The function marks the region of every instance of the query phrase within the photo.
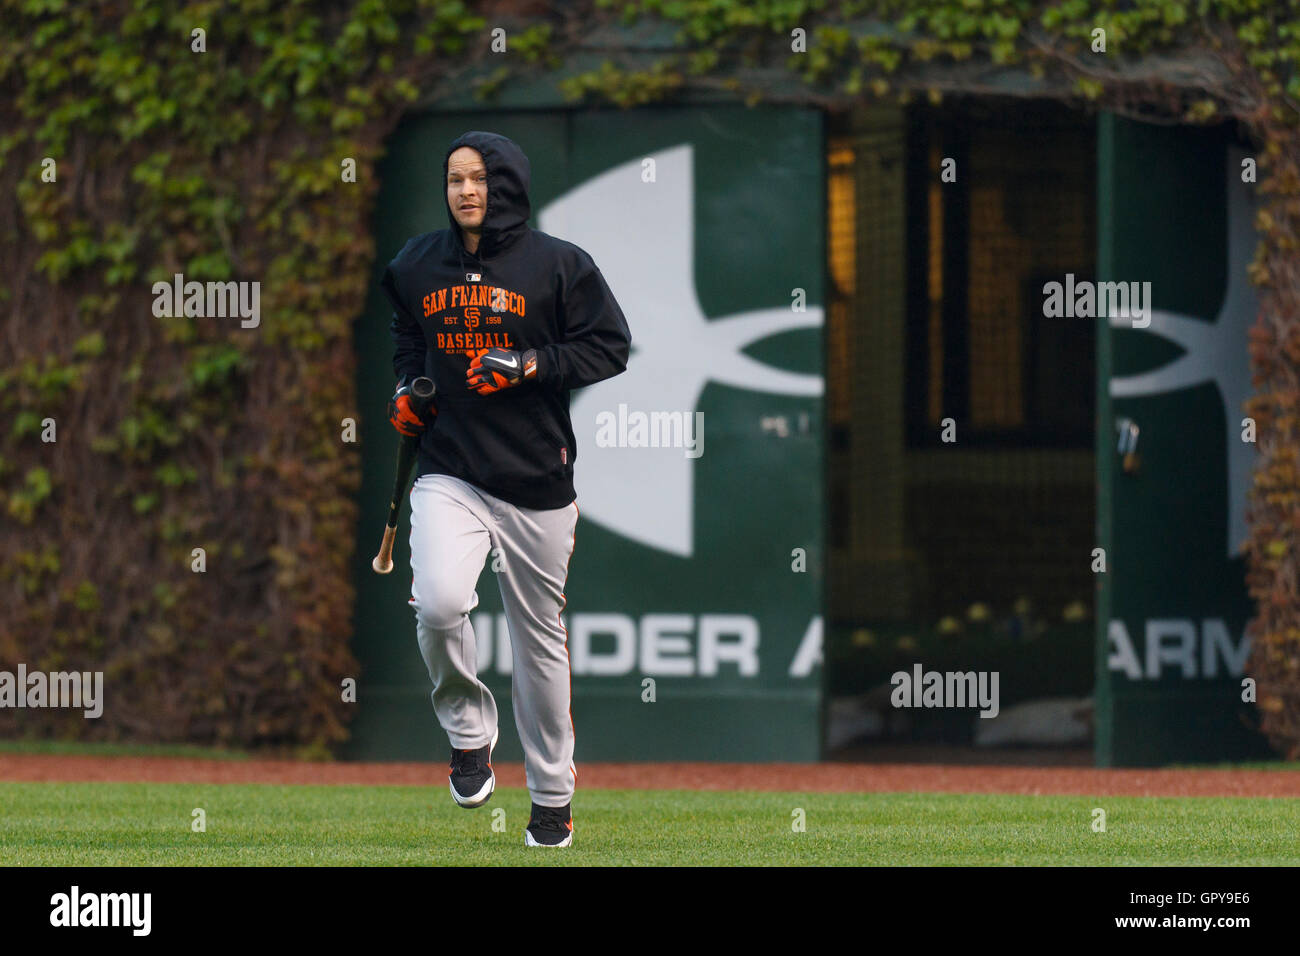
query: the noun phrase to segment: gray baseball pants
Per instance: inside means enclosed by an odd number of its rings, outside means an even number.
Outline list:
[[[469,614],[480,602],[475,588],[490,552],[500,558],[501,569],[496,574],[508,624],[513,658],[512,703],[525,758],[526,782],[534,804],[559,808],[571,802],[576,779],[567,634],[560,621],[569,560],[573,550],[578,513],[576,503],[554,510],[534,510],[517,507],[457,478],[439,473],[420,476],[410,491],[411,518],[410,551],[418,644],[434,688],[430,697],[438,720],[455,749],[473,749],[488,745],[497,729],[498,711],[492,693],[477,675],[477,649]]]

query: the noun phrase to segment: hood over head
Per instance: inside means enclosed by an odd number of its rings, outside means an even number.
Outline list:
[[[450,154],[467,145],[480,153],[486,169],[487,199],[481,237],[476,256],[490,257],[513,243],[526,230],[531,211],[528,190],[530,183],[530,164],[522,149],[512,140],[499,134],[481,131],[469,131],[454,140],[444,155],[442,185],[445,206],[454,239],[463,248],[463,236],[446,197],[447,171]]]

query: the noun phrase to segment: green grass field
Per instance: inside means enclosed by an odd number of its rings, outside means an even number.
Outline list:
[[[429,787],[0,783],[0,865],[816,865],[1300,865],[1300,801],[1279,799],[1045,797],[936,794],[809,794],[672,791],[580,791],[575,806],[575,846],[567,850],[526,849],[522,841],[530,803],[525,790],[500,788],[488,805],[472,812],[456,808],[445,791]],[[1091,830],[1093,807],[1107,810],[1107,833]],[[205,809],[207,832],[191,832],[191,810]],[[805,811],[806,832],[793,832],[796,807]],[[504,810],[504,832],[492,828],[496,809]]]

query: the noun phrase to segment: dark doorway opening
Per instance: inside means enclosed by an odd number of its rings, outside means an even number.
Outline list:
[[[1044,317],[1044,283],[1096,278],[1096,121],[1055,104],[965,98],[948,104],[854,112],[828,120],[827,472],[828,476],[827,757],[855,759],[932,759],[1091,763],[1094,583],[1089,564],[1095,524],[1095,326],[1088,320]],[[998,673],[999,719],[982,720],[974,708],[904,708],[893,706],[891,675],[920,666],[927,671]]]

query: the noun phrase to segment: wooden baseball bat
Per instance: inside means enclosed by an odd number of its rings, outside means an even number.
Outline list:
[[[389,574],[393,567],[392,554],[401,503],[412,468],[416,459],[420,436],[403,436],[399,448],[396,467],[396,475],[387,522],[379,551],[372,561],[372,569],[378,574]],[[413,380],[410,387],[412,395],[411,408],[422,421],[436,392],[434,384],[430,378],[422,376]]]

